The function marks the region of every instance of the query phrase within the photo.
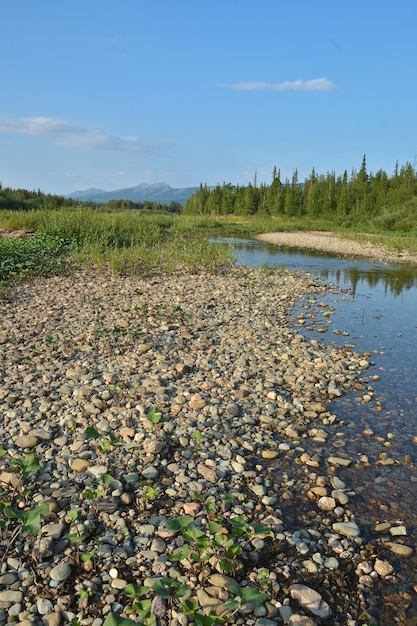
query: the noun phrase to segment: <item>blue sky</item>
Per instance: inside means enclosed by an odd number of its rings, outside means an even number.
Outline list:
[[[297,167],[300,181],[311,173],[313,165],[318,173],[359,169],[365,153],[369,172],[384,169],[391,175],[396,164],[414,163],[417,156],[417,4],[416,0],[349,0],[286,0],[209,0],[3,0],[1,9],[0,68],[0,181],[5,185],[62,194],[92,187],[110,190],[143,183],[165,182],[174,187],[222,183],[245,184],[254,181],[270,183],[274,164],[285,180]]]

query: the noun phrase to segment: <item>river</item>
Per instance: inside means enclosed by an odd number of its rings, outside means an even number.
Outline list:
[[[372,542],[373,551],[386,540],[375,538],[374,528],[377,523],[403,524],[407,530],[406,543],[415,549],[411,559],[395,559],[396,581],[386,583],[383,589],[371,593],[371,606],[384,625],[388,623],[381,606],[391,606],[392,612],[403,605],[408,623],[417,624],[417,575],[416,566],[417,522],[417,267],[358,259],[349,259],[321,252],[278,246],[252,239],[223,238],[219,241],[233,244],[236,263],[251,266],[281,267],[306,273],[338,286],[318,302],[302,300],[293,311],[294,325],[304,336],[324,342],[334,342],[367,356],[370,366],[365,375],[365,383],[356,395],[349,394],[335,401],[329,408],[344,422],[343,437],[328,442],[327,450],[335,454],[342,448],[356,463],[341,472],[341,476],[352,488],[354,495],[352,506],[365,538]],[[299,324],[304,309],[308,309],[308,323]],[[290,513],[301,523],[301,512],[295,510]],[[280,471],[277,466],[277,480]]]

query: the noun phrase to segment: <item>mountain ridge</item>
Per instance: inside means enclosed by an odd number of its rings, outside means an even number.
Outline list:
[[[142,202],[147,201],[158,202],[162,204],[169,204],[173,202],[184,204],[188,198],[192,196],[194,192],[198,190],[198,187],[171,188],[166,182],[152,183],[143,182],[139,184],[131,187],[107,191],[93,187],[86,190],[78,190],[65,195],[64,197],[82,201],[90,201],[104,204],[111,200],[129,200],[133,202]]]

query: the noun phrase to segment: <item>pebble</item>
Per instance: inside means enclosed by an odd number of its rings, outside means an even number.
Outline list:
[[[75,618],[84,625],[100,626],[111,609],[121,613],[128,600],[122,594],[128,580],[140,585],[166,574],[182,581],[192,578],[193,592],[207,616],[211,610],[230,618],[224,603],[234,582],[254,586],[267,554],[272,601],[236,614],[230,622],[270,626],[281,623],[314,626],[314,619],[301,614],[303,609],[321,619],[329,619],[332,609],[320,594],[304,584],[306,569],[314,575],[333,576],[328,593],[346,604],[345,613],[356,610],[343,581],[342,559],[357,558],[359,526],[351,520],[352,492],[337,475],[353,464],[340,447],[336,456],[332,451],[333,441],[343,442],[343,427],[327,408],[331,400],[337,414],[337,398],[353,387],[370,361],[356,353],[306,339],[292,329],[289,314],[297,297],[316,298],[330,289],[316,279],[287,271],[232,267],[217,271],[120,278],[89,269],[63,277],[27,281],[1,302],[0,410],[5,417],[0,426],[3,446],[18,458],[34,449],[42,466],[25,503],[29,508],[48,501],[49,513],[42,521],[42,539],[18,537],[0,575],[0,602],[17,612],[20,623],[32,623],[36,611],[46,626],[58,626]],[[170,562],[168,555],[182,547],[182,535],[166,526],[168,518],[190,515],[196,527],[206,533],[211,519],[221,513],[227,533],[231,518],[238,515],[255,524],[267,524],[273,537],[262,534],[248,542],[234,564],[233,578],[219,572],[216,559],[211,560],[206,581],[191,575],[189,562]],[[17,489],[16,475],[8,471],[7,455],[1,459],[1,482]],[[374,576],[389,577],[390,562],[376,559]],[[33,553],[39,560],[36,585],[25,555]],[[410,547],[387,542],[383,544],[396,555]],[[38,584],[51,591],[51,598],[40,598]],[[304,520],[300,523],[287,513],[292,507]],[[92,593],[82,605],[81,589]],[[161,414],[155,425],[147,417]],[[49,337],[58,337],[52,350]],[[212,498],[216,511],[209,511]],[[402,528],[398,522],[388,529]]]
[[[50,570],[50,578],[54,581],[61,582],[69,578],[71,574],[72,570],[71,571],[71,566],[66,563],[61,562]]]

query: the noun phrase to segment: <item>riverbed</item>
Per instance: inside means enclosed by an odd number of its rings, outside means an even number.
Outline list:
[[[342,245],[331,236],[304,234],[299,249],[300,238],[286,232],[263,236],[255,240],[228,240],[234,244],[238,264],[277,267],[301,271],[335,285],[335,290],[318,299],[300,302],[294,309],[293,325],[305,336],[367,354],[370,364],[365,385],[352,395],[336,400],[335,410],[344,424],[344,436],[334,440],[328,449],[334,452],[342,450],[356,459],[356,463],[340,473],[348,483],[354,485],[354,509],[365,531],[385,522],[405,525],[410,543],[414,546],[417,539],[417,513],[415,505],[417,497],[417,395],[415,387],[417,366],[417,271],[414,263],[406,263],[404,257],[388,260],[385,251],[370,249],[352,250],[348,241]],[[414,561],[398,564],[398,583],[384,593],[399,606],[408,604],[407,618],[417,621],[417,603],[413,589],[417,583]],[[301,506],[293,510],[294,519],[299,519],[305,514]],[[325,450],[312,445],[309,452]],[[373,599],[375,607],[380,600],[376,594]],[[282,472],[278,466],[276,472],[278,480]],[[381,536],[380,545],[385,543]]]

